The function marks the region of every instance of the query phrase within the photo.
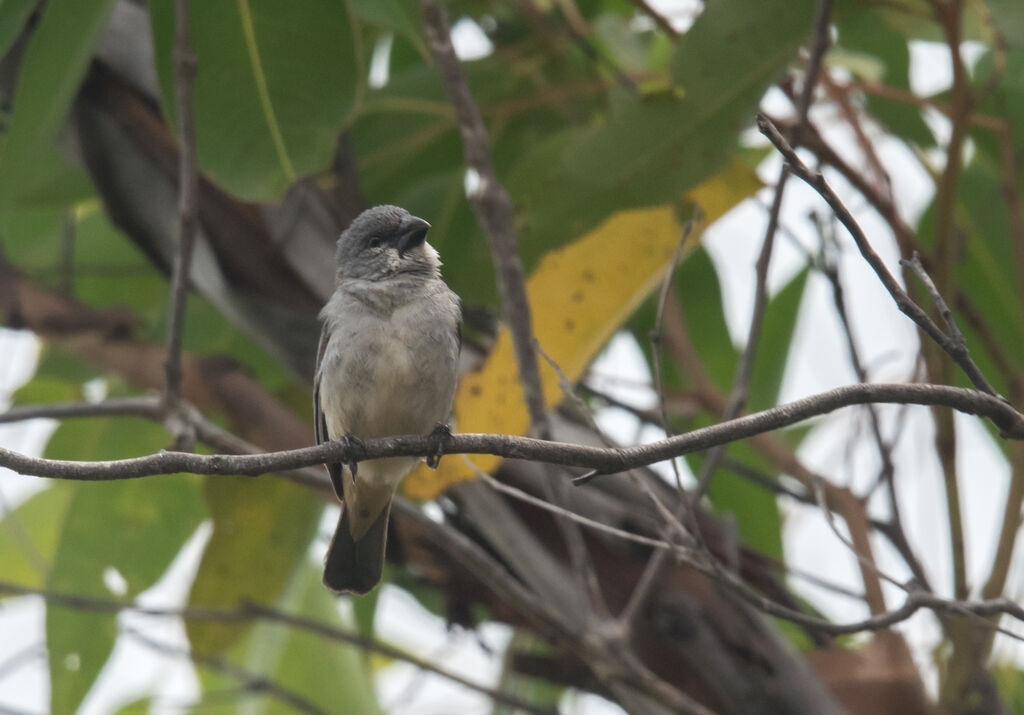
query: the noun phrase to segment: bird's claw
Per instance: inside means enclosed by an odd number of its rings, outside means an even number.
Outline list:
[[[352,433],[346,433],[341,439],[345,447],[345,458],[344,463],[349,469],[352,485],[356,483],[358,468],[358,462],[362,459],[365,454],[365,445],[361,439]]]
[[[427,435],[427,439],[430,446],[430,454],[427,455],[426,460],[427,467],[436,470],[443,455],[448,441],[452,435],[449,425],[438,423],[432,431]]]

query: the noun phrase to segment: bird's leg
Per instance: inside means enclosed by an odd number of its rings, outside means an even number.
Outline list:
[[[427,435],[427,439],[430,446],[430,453],[426,458],[426,465],[432,469],[437,469],[441,458],[443,456],[446,445],[452,435],[450,427],[446,424],[438,423],[432,431]]]
[[[346,433],[340,440],[344,445],[346,450],[344,463],[349,469],[352,483],[355,484],[356,480],[359,460],[365,456],[365,445],[359,437],[351,433]]]

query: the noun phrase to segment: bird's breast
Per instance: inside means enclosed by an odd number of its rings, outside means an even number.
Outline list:
[[[321,400],[330,438],[335,439],[348,432],[366,439],[401,434],[417,434],[429,432],[436,423],[447,421],[455,385],[457,350],[449,341],[454,341],[454,326],[450,326],[451,337],[446,339],[444,327],[435,324],[437,319],[416,302],[398,308],[388,317],[367,311],[361,315],[353,312],[335,326],[326,350],[321,381]]]

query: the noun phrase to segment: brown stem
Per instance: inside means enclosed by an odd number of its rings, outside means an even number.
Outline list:
[[[177,251],[172,274],[167,326],[164,401],[167,408],[173,407],[179,399],[182,374],[181,365],[181,352],[190,267],[196,232],[196,216],[198,181],[192,88],[196,70],[196,60],[190,49],[188,29],[188,0],[175,0],[176,38],[174,51],[175,91],[179,129],[179,189]]]

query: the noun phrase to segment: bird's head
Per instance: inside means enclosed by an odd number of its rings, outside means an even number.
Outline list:
[[[432,275],[436,273],[440,265],[438,254],[425,240],[430,224],[399,207],[390,205],[381,205],[363,211],[340,236],[337,245],[338,273],[340,277],[370,280],[382,280],[401,274],[417,274]]]

